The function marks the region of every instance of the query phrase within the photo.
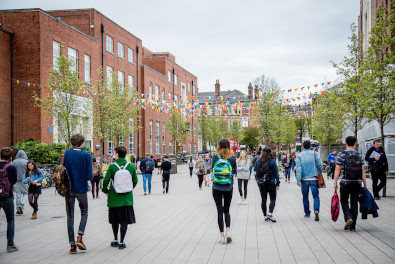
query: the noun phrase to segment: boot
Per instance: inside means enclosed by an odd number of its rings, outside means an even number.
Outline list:
[[[37,219],[37,214],[38,213],[34,212],[33,211],[31,219]]]
[[[81,250],[86,250],[86,246],[84,244],[82,240],[83,237],[79,235],[77,238],[76,246]]]
[[[76,246],[75,244],[71,244],[71,245],[69,253],[72,254],[76,254],[77,251]]]

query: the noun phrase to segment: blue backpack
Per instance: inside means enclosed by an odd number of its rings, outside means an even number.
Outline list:
[[[233,179],[233,175],[231,163],[228,160],[220,158],[215,164],[213,168],[213,175],[212,182],[217,184],[224,185],[228,185],[232,184]]]

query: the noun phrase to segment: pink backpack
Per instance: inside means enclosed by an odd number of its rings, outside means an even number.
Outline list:
[[[332,220],[336,222],[338,218],[339,214],[340,207],[339,204],[339,197],[337,193],[337,190],[335,190],[335,192],[332,198],[331,211]]]

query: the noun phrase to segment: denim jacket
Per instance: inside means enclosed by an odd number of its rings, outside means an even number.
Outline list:
[[[311,150],[304,149],[301,153],[296,156],[296,176],[298,185],[300,183],[302,179],[308,178],[317,177],[318,175],[317,167],[314,158],[314,152],[315,151]],[[322,174],[322,166],[323,168],[322,162],[320,158],[319,153],[316,152],[315,154],[318,167],[320,173],[321,172]]]
[[[36,180],[37,180],[38,183],[41,183],[44,178],[44,177],[41,170],[38,167],[37,169],[39,173],[39,175],[33,174],[34,173],[26,175],[26,172],[25,175],[23,177],[23,183],[31,185],[30,184],[30,183]],[[28,178],[30,180],[27,182],[24,181]]]

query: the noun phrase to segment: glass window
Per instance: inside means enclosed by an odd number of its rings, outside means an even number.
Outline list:
[[[60,69],[59,68],[58,63],[58,59],[60,56],[60,43],[56,41],[53,41],[53,68],[56,70]]]
[[[194,84],[193,87],[193,95],[196,95],[196,88]]]
[[[161,100],[164,101],[165,99],[164,100],[165,94],[165,90],[166,89],[162,88],[162,92],[161,97],[162,97]]]
[[[181,92],[182,100],[185,100],[186,92],[186,84],[182,82],[181,83]]]
[[[162,122],[162,143],[163,147],[162,154],[164,155],[166,154],[166,150],[165,137],[165,122]]]
[[[113,38],[111,36],[107,35],[106,36],[106,50],[109,52],[114,53],[113,40]]]
[[[85,82],[89,83],[90,81],[90,56],[85,54],[84,57],[84,74]]]
[[[153,90],[152,83],[149,83],[149,92],[148,96],[149,94],[149,99],[152,99],[152,92]]]
[[[191,93],[191,83],[188,83],[188,94]]]
[[[170,101],[172,100],[172,94],[170,93],[169,92],[167,100]]]
[[[113,141],[112,141],[108,139],[107,142],[107,153],[108,155],[112,155],[114,151],[114,145]]]
[[[174,77],[174,82],[177,87],[178,85],[178,75],[175,74]]]
[[[134,63],[134,50],[130,48],[128,48],[128,62],[133,63]]]
[[[160,154],[160,122],[158,121],[156,121],[156,154]]]
[[[124,136],[120,136],[118,140],[118,145],[120,146],[124,146],[125,144],[124,145],[125,141],[124,143],[125,139],[124,141]]]
[[[172,141],[169,141],[169,154],[173,154],[173,150]]]
[[[150,150],[150,154],[153,154],[153,133],[152,135],[153,131],[152,133],[153,127],[153,122],[154,121],[150,120],[150,127],[149,134]]]
[[[168,80],[170,83],[172,78],[171,77],[171,71],[168,71]]]
[[[72,64],[70,65],[70,69],[75,72],[79,71],[78,70],[78,51],[74,49],[69,47],[68,50],[68,59]]]
[[[118,42],[118,57],[119,57],[123,59],[124,59],[124,45],[120,42]]]
[[[114,68],[113,70],[113,67],[109,66],[106,67],[106,72],[107,84],[109,87],[110,90],[111,88],[110,89],[112,82],[112,80],[113,76],[112,76]]]
[[[134,76],[128,75],[128,83],[130,90],[130,92],[133,92],[134,86]]]
[[[124,72],[120,71],[118,71],[118,80],[120,87],[120,88],[123,92],[124,86]]]
[[[196,136],[196,126],[194,124],[193,129],[193,135]]]
[[[130,118],[129,121],[130,128],[129,141],[129,154],[135,154],[134,151],[135,153],[134,144],[134,131],[133,126],[134,128],[134,122],[133,118]]]
[[[159,98],[160,90],[158,86],[155,86],[155,96],[154,100],[159,100]]]

